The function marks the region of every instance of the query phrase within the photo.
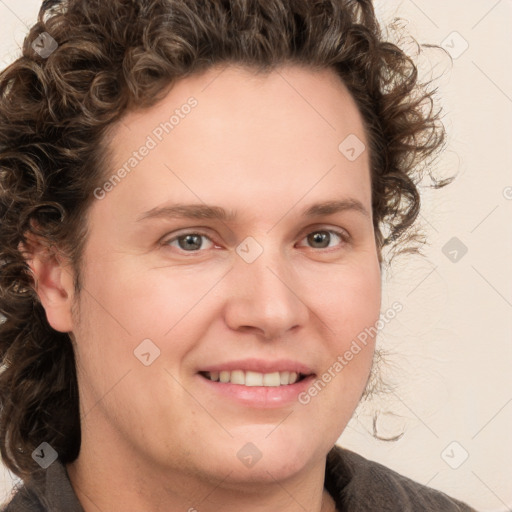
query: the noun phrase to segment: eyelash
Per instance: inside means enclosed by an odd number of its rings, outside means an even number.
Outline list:
[[[324,229],[320,228],[307,233],[301,240],[306,238],[309,235],[317,233],[333,233],[339,237],[342,242],[338,245],[342,246],[350,241],[350,235],[345,231],[341,231],[334,229]],[[190,231],[184,232],[162,242],[162,245],[169,246],[173,242],[188,235],[198,235],[206,238],[215,244],[209,235],[199,230],[197,231]],[[178,247],[175,247],[183,254],[191,254],[204,252],[205,250],[201,249],[189,251],[186,251]],[[313,250],[330,252],[334,249],[332,247],[316,249],[318,248],[308,247]]]

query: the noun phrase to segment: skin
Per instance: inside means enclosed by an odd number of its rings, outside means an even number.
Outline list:
[[[289,359],[307,364],[318,377],[346,351],[357,334],[378,321],[381,302],[381,278],[371,212],[371,186],[367,150],[351,163],[337,147],[351,133],[367,144],[361,118],[348,91],[333,72],[286,66],[265,75],[230,65],[182,79],[152,109],[128,113],[114,129],[109,144],[113,151],[108,177],[125,162],[155,128],[193,95],[199,104],[103,199],[94,201],[88,213],[89,236],[84,255],[80,296],[73,294],[73,271],[61,255],[49,256],[35,247],[30,264],[36,278],[38,292],[53,329],[71,333],[75,347],[80,395],[82,442],[79,458],[66,469],[85,511],[183,511],[333,510],[333,501],[323,489],[326,455],[344,430],[360,399],[370,373],[374,339],[305,406],[297,401],[275,408],[245,406],[208,389],[198,371],[208,365],[250,357],[268,360]],[[144,213],[165,203],[213,204],[237,212],[236,220],[158,218],[136,221]],[[367,216],[353,209],[307,219],[300,216],[302,210],[316,202],[355,198],[368,210]],[[161,354],[147,367],[133,353],[143,339],[151,339]],[[235,250],[250,235],[264,250],[256,260],[248,264]],[[188,253],[170,238],[199,231],[205,234],[200,248]],[[249,441],[263,454],[253,467],[245,467],[236,454]],[[333,233],[322,246],[306,235],[332,229],[348,232],[348,243]]]

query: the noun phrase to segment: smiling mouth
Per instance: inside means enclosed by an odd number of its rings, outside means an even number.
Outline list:
[[[301,373],[285,371],[281,372],[263,373],[251,371],[237,370],[232,371],[222,371],[200,372],[198,373],[212,382],[228,383],[251,387],[257,386],[270,387],[288,386],[296,383],[309,376]]]

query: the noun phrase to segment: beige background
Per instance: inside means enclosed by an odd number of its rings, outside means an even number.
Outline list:
[[[416,480],[464,500],[481,511],[512,511],[512,381],[510,374],[512,359],[512,237],[511,229],[512,201],[512,34],[509,28],[512,22],[512,0],[378,0],[375,5],[384,23],[398,16],[408,21],[407,30],[421,42],[443,44],[454,58],[452,63],[438,51],[429,51],[420,61],[424,73],[445,74],[437,81],[446,113],[444,120],[449,132],[448,148],[438,166],[439,172],[458,173],[457,181],[442,191],[424,190],[422,218],[430,241],[425,258],[409,258],[406,264],[398,261],[387,274],[383,298],[383,312],[395,301],[401,302],[405,309],[380,332],[380,344],[392,352],[385,368],[386,380],[396,386],[393,392],[360,408],[339,443]],[[0,66],[4,67],[16,57],[28,25],[34,21],[41,1],[0,0]],[[377,441],[372,436],[372,412],[377,407],[382,413],[377,425],[382,436],[404,435],[396,442]],[[12,477],[6,469],[0,472],[0,500],[7,496],[12,486]],[[461,258],[462,243],[468,250]]]

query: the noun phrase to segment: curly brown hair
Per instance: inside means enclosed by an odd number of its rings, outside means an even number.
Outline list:
[[[259,72],[268,72],[283,64],[294,63],[315,69],[332,68],[340,76],[358,105],[369,141],[374,227],[380,263],[384,246],[391,249],[389,254],[418,251],[422,238],[415,222],[420,208],[419,182],[435,154],[444,146],[445,133],[434,100],[436,91],[429,82],[421,84],[415,62],[399,46],[384,39],[370,0],[111,0],[46,0],[25,40],[21,56],[0,73],[0,311],[5,318],[0,326],[0,454],[9,469],[25,480],[36,477],[40,469],[30,454],[44,440],[56,450],[64,464],[77,458],[81,443],[78,390],[72,337],[51,329],[35,289],[35,283],[21,249],[29,234],[62,251],[74,266],[76,292],[80,291],[81,254],[87,239],[87,212],[94,199],[93,191],[108,173],[108,130],[129,111],[153,106],[179,78],[222,64],[241,64]],[[37,54],[32,43],[45,31],[59,45],[49,56]]]

